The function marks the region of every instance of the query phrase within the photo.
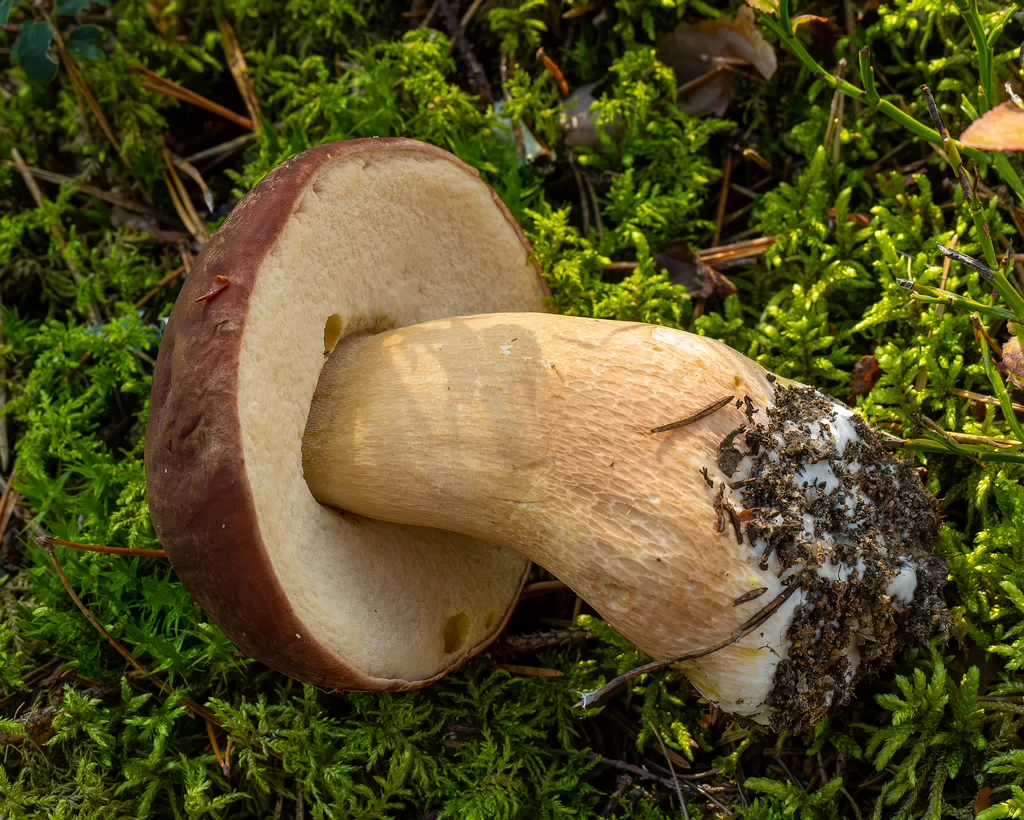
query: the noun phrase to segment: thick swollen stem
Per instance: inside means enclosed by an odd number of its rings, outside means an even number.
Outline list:
[[[314,497],[322,503],[371,518],[454,531],[498,544],[532,559],[565,581],[627,637],[657,659],[721,642],[789,584],[831,585],[830,572],[850,588],[854,574],[877,593],[899,576],[917,579],[900,568],[901,544],[888,544],[886,567],[877,567],[853,545],[840,556],[830,535],[815,536],[815,522],[802,489],[780,509],[745,510],[750,498],[736,484],[790,465],[785,430],[765,428],[782,389],[759,365],[716,341],[661,327],[539,314],[498,314],[437,321],[341,342],[324,368],[302,443],[304,474]],[[764,626],[737,643],[683,668],[704,694],[731,713],[774,721],[771,699],[776,668],[788,652],[793,614],[807,598],[802,589]],[[816,442],[799,441],[796,449],[816,456],[795,463],[796,481],[822,482],[821,498],[843,483],[842,450],[860,439],[847,413],[817,395],[813,419],[791,417]],[[831,694],[798,708],[822,709],[853,680],[858,657],[850,623],[837,612],[825,619],[842,624],[833,656],[845,655]],[[653,429],[692,415],[730,395],[734,400],[692,423],[661,433]],[[869,511],[871,491],[848,482],[849,496],[839,507]],[[775,454],[769,468],[756,468],[756,435]],[[805,548],[800,558],[778,546],[789,532]],[[780,506],[777,479],[761,488],[766,504]],[[815,494],[816,511],[834,525],[839,514]],[[857,609],[858,628],[871,632],[877,619]],[[882,620],[894,621],[890,606]]]

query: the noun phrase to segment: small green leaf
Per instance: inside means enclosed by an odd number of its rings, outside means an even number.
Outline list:
[[[11,56],[14,63],[20,65],[31,82],[40,85],[48,84],[56,76],[58,64],[57,59],[50,51],[54,38],[54,31],[48,22],[29,21],[22,24],[19,36],[14,45]]]
[[[0,0],[0,25],[3,25],[7,23],[11,12],[13,8],[15,0]]]
[[[106,40],[107,34],[106,30],[98,26],[89,24],[81,26],[75,29],[67,39],[67,44],[70,51],[80,57],[91,60],[102,60],[106,58],[101,45]]]

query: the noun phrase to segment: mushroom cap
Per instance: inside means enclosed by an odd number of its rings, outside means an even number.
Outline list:
[[[487,543],[457,534],[372,520],[326,508],[314,500],[302,475],[301,444],[314,391],[327,356],[340,339],[457,315],[511,311],[544,311],[548,291],[517,223],[475,170],[439,148],[404,139],[369,139],[328,144],[301,154],[272,171],[238,205],[204,251],[188,277],[167,324],[155,371],[146,449],[147,490],[154,526],[175,570],[188,591],[241,650],[283,673],[323,687],[395,691],[421,687],[451,671],[491,642],[507,620],[530,568],[527,560]]]

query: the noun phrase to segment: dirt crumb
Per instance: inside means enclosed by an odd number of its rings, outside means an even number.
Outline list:
[[[774,569],[784,584],[798,583],[800,600],[788,632],[789,652],[777,667],[772,691],[765,705],[770,708],[772,729],[798,731],[814,725],[831,707],[849,699],[857,682],[876,673],[898,652],[948,630],[949,618],[939,593],[947,577],[945,562],[933,553],[940,526],[936,500],[925,491],[911,463],[894,458],[862,420],[814,389],[776,386],[776,406],[768,410],[766,422],[732,431],[721,443],[718,461],[724,474],[744,476],[729,485],[746,512],[746,540],[764,569]],[[720,510],[729,502],[718,499]]]

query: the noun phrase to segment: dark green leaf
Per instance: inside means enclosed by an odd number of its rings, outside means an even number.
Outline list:
[[[15,0],[0,0],[0,25],[3,25],[7,23],[11,12],[13,8]]]
[[[89,60],[101,60],[106,58],[102,49],[102,45],[108,35],[105,29],[95,25],[84,25],[75,29],[68,38],[67,43],[69,50],[75,54]]]
[[[57,3],[56,10],[58,15],[74,15],[89,5],[93,0],[61,0]]]
[[[54,31],[48,22],[30,21],[22,24],[19,36],[12,50],[12,60],[22,68],[30,81],[36,84],[45,85],[56,76],[58,63],[57,59],[50,51],[54,38]]]

